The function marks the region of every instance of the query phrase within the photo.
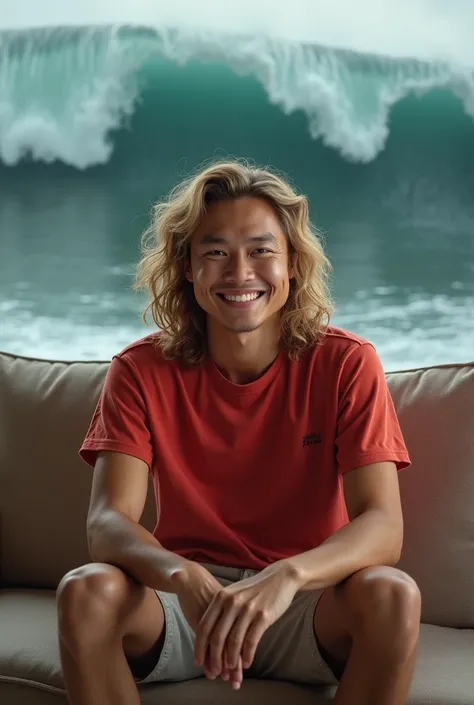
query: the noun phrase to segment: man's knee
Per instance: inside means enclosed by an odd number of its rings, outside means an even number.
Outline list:
[[[92,638],[95,632],[101,632],[115,625],[120,611],[120,607],[124,601],[127,588],[127,577],[119,568],[103,563],[92,563],[77,568],[69,572],[63,577],[58,586],[56,595],[58,618],[58,625],[61,636],[69,639],[82,638],[86,635]]]
[[[366,635],[370,633],[376,638],[380,638],[382,643],[389,642],[395,647],[398,641],[402,646],[412,639],[418,639],[421,613],[421,594],[417,584],[412,577],[395,567],[387,566],[372,566],[356,573],[350,578],[346,587],[357,628]]]

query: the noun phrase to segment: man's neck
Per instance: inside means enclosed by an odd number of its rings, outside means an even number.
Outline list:
[[[208,326],[208,348],[210,356],[225,377],[237,384],[247,384],[261,377],[278,355],[280,351],[280,331],[279,326],[271,326],[263,325],[258,329],[249,333],[235,333],[219,327],[214,327],[209,321]]]

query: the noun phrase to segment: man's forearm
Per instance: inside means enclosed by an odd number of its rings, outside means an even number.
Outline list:
[[[90,525],[87,530],[89,551],[92,560],[99,562],[105,562],[119,567],[138,582],[160,591],[174,593],[183,574],[191,562],[163,548],[149,531],[126,515],[118,511],[110,510],[103,513],[100,518]]]
[[[316,548],[285,560],[289,571],[296,575],[300,591],[321,589],[338,583],[359,570],[372,565],[394,565],[399,561],[402,539],[399,528],[391,525],[379,510],[368,510],[337,531]]]

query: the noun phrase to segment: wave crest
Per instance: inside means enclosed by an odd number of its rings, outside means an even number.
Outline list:
[[[113,150],[111,131],[121,127],[134,110],[139,95],[138,70],[157,54],[182,65],[191,59],[228,64],[236,73],[256,77],[266,89],[269,100],[287,113],[302,109],[307,116],[310,136],[339,151],[348,161],[370,162],[383,150],[389,133],[388,121],[391,106],[412,92],[422,93],[438,87],[448,88],[462,100],[468,114],[474,116],[474,71],[447,63],[395,59],[355,53],[273,38],[171,28],[91,27],[83,28],[0,32],[0,82],[1,86],[0,119],[0,157],[8,165],[14,165],[26,156],[46,162],[60,160],[81,169],[108,162]]]

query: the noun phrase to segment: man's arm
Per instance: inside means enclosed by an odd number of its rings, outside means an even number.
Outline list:
[[[346,506],[350,522],[337,531],[316,548],[283,561],[289,573],[294,575],[300,590],[309,590],[325,588],[340,582],[359,570],[372,565],[396,565],[400,557],[403,541],[403,519],[397,471],[395,462],[377,462],[345,473],[343,477]]]
[[[99,453],[95,464],[89,510],[87,520],[87,537],[90,556],[93,561],[104,562],[117,566],[137,581],[154,589],[166,592],[176,592],[177,586],[190,562],[163,548],[150,532],[138,523],[142,515],[146,500],[148,488],[148,467],[145,462],[132,456],[121,453],[105,451]]]
[[[159,591],[177,594],[185,617],[194,631],[216,592],[222,589],[220,584],[205,568],[166,549],[156,540],[152,534],[139,524],[145,504],[148,490],[148,466],[144,461],[122,453],[104,451],[99,453],[94,468],[93,484],[87,522],[87,536],[90,555],[93,561],[104,562],[117,566],[140,583]],[[232,687],[238,687],[242,680],[242,664],[240,659],[234,669],[227,669]],[[204,664],[205,672],[210,672],[207,660]]]

